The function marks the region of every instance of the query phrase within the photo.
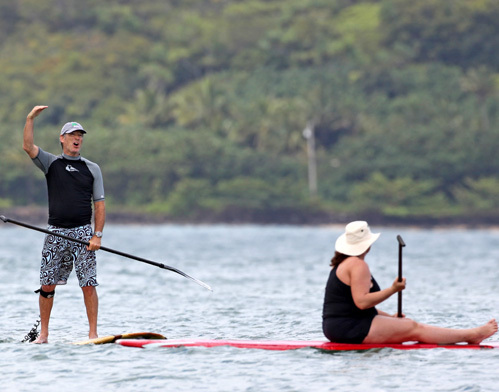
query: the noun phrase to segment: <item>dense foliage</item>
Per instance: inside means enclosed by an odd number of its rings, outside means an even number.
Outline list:
[[[50,106],[36,121],[35,142],[48,151],[59,152],[58,131],[65,121],[79,121],[88,129],[82,154],[100,165],[103,170],[109,209],[138,211],[179,219],[304,221],[319,217],[363,217],[428,221],[496,221],[499,216],[499,94],[499,2],[492,0],[118,0],[102,2],[95,0],[0,0],[0,181],[0,207],[45,203],[44,178],[22,151],[22,129],[26,115],[36,103]],[[302,133],[307,125],[314,132],[318,188],[309,192],[307,142]]]

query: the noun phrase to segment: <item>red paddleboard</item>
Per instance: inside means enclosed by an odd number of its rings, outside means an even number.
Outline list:
[[[123,346],[144,348],[163,347],[169,348],[180,347],[207,347],[228,346],[240,348],[253,349],[279,350],[283,351],[304,348],[312,348],[329,351],[349,351],[388,348],[405,350],[414,349],[431,349],[435,348],[456,349],[499,349],[499,342],[488,342],[480,344],[453,344],[447,345],[416,343],[392,344],[353,344],[337,343],[322,341],[282,341],[260,340],[225,340],[203,339],[183,339],[161,340],[152,340],[120,339],[115,342]]]

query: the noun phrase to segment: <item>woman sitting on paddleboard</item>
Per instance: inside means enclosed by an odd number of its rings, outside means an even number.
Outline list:
[[[390,287],[382,290],[372,276],[365,258],[369,251],[371,246],[378,238],[380,234],[372,234],[366,221],[356,221],[348,224],[344,232],[337,240],[335,246],[335,254],[331,261],[332,269],[326,286],[323,313],[323,330],[326,337],[333,342],[344,343],[400,343],[408,341],[418,341],[423,343],[446,344],[452,344],[461,342],[478,343],[494,334],[498,329],[497,322],[493,319],[481,326],[469,329],[449,329],[422,324],[407,318],[390,315],[375,308],[375,306],[397,293],[405,289],[406,281],[404,277],[400,283],[397,278]]]

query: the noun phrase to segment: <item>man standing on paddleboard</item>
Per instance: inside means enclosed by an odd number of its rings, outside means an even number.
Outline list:
[[[96,289],[96,258],[95,251],[100,248],[103,228],[105,223],[105,205],[102,173],[98,165],[80,156],[80,151],[86,132],[80,124],[75,122],[66,123],[62,128],[60,134],[60,141],[62,148],[62,154],[58,156],[46,152],[34,144],[34,120],[48,106],[35,106],[27,116],[24,131],[23,149],[30,157],[36,166],[44,172],[47,182],[49,209],[48,229],[56,233],[90,242],[87,246],[55,236],[47,235],[43,246],[40,276],[39,302],[41,323],[41,333],[34,343],[48,343],[50,316],[53,304],[56,285],[65,285],[74,265],[83,294],[89,325],[89,339],[97,338],[98,295]],[[94,230],[91,225],[93,202]]]

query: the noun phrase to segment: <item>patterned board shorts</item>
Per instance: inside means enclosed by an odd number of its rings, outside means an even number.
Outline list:
[[[93,286],[97,286],[96,273],[96,258],[95,251],[88,251],[85,245],[70,241],[57,236],[47,234],[45,240],[42,252],[42,257],[40,273],[40,281],[41,285],[62,285],[66,284],[74,264],[76,273],[80,287]],[[90,240],[93,234],[92,228],[90,224],[73,228],[63,228],[49,225],[48,230],[60,234],[86,241]]]

